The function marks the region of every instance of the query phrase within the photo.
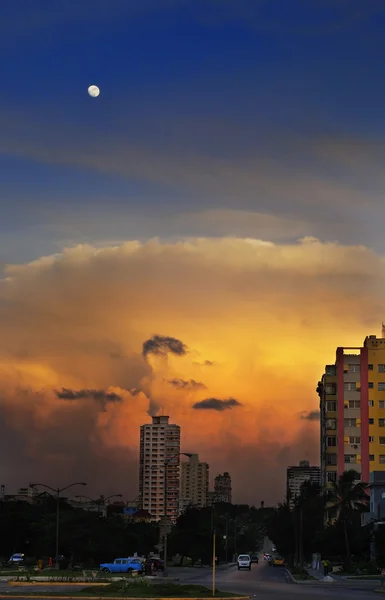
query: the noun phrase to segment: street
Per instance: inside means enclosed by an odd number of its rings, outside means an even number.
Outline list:
[[[251,571],[238,571],[236,566],[225,570],[218,569],[216,579],[216,588],[222,591],[229,591],[249,596],[258,600],[295,600],[299,598],[303,600],[313,600],[314,598],[335,600],[343,598],[355,600],[368,600],[368,596],[376,597],[372,590],[380,587],[379,582],[360,582],[341,584],[315,582],[300,584],[292,583],[287,577],[285,569],[270,567],[262,560],[258,565],[253,564]],[[187,569],[171,569],[170,575],[179,577],[181,583],[189,583],[200,584],[211,588],[211,571],[207,569]]]

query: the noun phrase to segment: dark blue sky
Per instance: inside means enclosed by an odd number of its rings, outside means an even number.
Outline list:
[[[0,26],[0,151],[0,198],[3,215],[1,224],[0,261],[28,260],[79,242],[105,244],[132,238],[236,235],[290,241],[306,235],[383,247],[382,225],[384,110],[385,5],[382,0],[318,0],[78,0],[2,0]],[[98,84],[102,93],[95,100],[86,95],[89,84]]]

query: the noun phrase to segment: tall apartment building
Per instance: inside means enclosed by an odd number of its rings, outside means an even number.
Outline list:
[[[208,463],[200,462],[198,454],[193,454],[187,462],[182,462],[181,485],[181,496],[183,499],[185,504],[202,508],[207,505],[209,481],[209,467]]]
[[[300,461],[299,466],[291,466],[287,468],[287,496],[289,505],[292,509],[294,507],[296,498],[300,495],[302,485],[307,481],[309,481],[321,485],[321,469],[317,466],[310,466],[309,461]]]
[[[227,471],[222,474],[224,475],[220,474],[215,478],[214,489],[214,502],[217,503],[221,502],[232,503],[232,489],[231,476]]]
[[[179,494],[180,480],[179,476],[180,460],[180,426],[173,424],[169,424],[169,416],[154,416],[151,424],[141,425],[140,430],[140,456],[139,479],[139,488],[140,508],[151,513],[153,521],[157,521],[164,517],[164,483],[165,469],[167,469],[167,515],[173,522],[177,519],[179,512]],[[169,461],[166,468],[165,461]]]
[[[383,327],[383,338],[378,338],[374,335],[367,336],[362,347],[337,347],[335,364],[327,365],[317,389],[320,399],[321,433],[321,485],[326,492],[345,470],[353,469],[358,472],[358,478],[369,484],[370,473],[374,471],[385,471],[385,336]]]

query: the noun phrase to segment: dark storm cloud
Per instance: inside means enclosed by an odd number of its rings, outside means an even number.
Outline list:
[[[100,402],[104,403],[113,402],[122,402],[122,396],[114,392],[108,392],[104,390],[90,389],[73,390],[63,387],[61,391],[55,391],[57,398],[66,400],[93,399]]]
[[[173,379],[167,381],[170,385],[177,389],[185,389],[189,390],[198,389],[207,389],[207,386],[202,382],[195,381],[194,379],[186,380],[177,378],[173,378]]]
[[[300,417],[302,420],[315,421],[319,421],[320,417],[320,412],[317,410],[312,410],[314,411],[302,412]]]
[[[153,335],[152,337],[146,340],[143,344],[142,353],[144,358],[150,354],[161,355],[165,356],[169,353],[182,356],[186,354],[187,348],[185,344],[180,340],[176,338],[168,336],[157,335]]]
[[[243,405],[234,398],[229,398],[224,400],[215,398],[209,398],[198,402],[193,405],[193,409],[204,409],[209,410],[222,411],[233,408],[239,406]]]
[[[68,402],[57,403],[53,412],[42,421],[39,409],[45,401],[44,395],[29,389],[20,389],[13,392],[11,396],[0,391],[0,466],[2,475],[1,483],[6,486],[6,493],[14,493],[20,487],[26,486],[31,481],[42,481],[54,487],[66,485],[72,481],[87,481],[87,495],[93,497],[102,494],[123,493],[126,498],[134,498],[137,493],[137,452],[123,446],[108,447],[104,444],[100,429],[97,425],[101,408],[98,403]],[[81,492],[75,488],[69,491],[69,497]],[[103,481],[99,478],[102,471]]]

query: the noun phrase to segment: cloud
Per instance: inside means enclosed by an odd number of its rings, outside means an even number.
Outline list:
[[[207,387],[203,382],[195,381],[194,379],[186,380],[178,378],[172,378],[174,379],[167,380],[170,385],[177,389],[187,389],[194,390],[203,389],[207,389]]]
[[[145,358],[150,354],[161,355],[165,356],[169,353],[177,355],[182,356],[186,354],[187,348],[184,343],[180,340],[173,337],[167,336],[158,335],[154,335],[143,343],[142,353]]]
[[[90,399],[90,398],[103,403],[110,402],[118,402],[122,401],[123,397],[115,392],[102,390],[88,389],[74,390],[64,388],[60,391],[56,391],[56,396],[60,399],[69,400]]]
[[[300,417],[302,420],[315,421],[319,421],[320,419],[320,414],[319,410],[315,410],[311,411],[306,411],[301,413]]]
[[[165,243],[155,239],[143,244],[136,241],[104,248],[80,245],[30,263],[6,266],[0,285],[0,465],[7,490],[15,490],[37,476],[48,484],[60,485],[77,478],[87,481],[90,493],[124,493],[129,500],[137,496],[139,430],[142,424],[150,422],[149,411],[160,411],[181,427],[184,451],[198,452],[213,474],[227,470],[232,474],[235,501],[255,502],[260,498],[267,503],[280,501],[285,495],[285,466],[299,462],[307,453],[313,462],[318,460],[318,431],[299,415],[312,413],[317,400],[315,388],[325,366],[334,360],[336,346],[359,346],[367,334],[379,333],[385,310],[385,258],[364,246],[344,246],[308,238],[291,245],[236,238],[215,239],[201,238]],[[118,394],[123,401],[102,403],[91,399],[59,401],[54,390],[61,392],[64,388],[74,395],[91,390]],[[192,410],[193,405],[211,398],[227,400],[230,396],[243,405],[239,410]],[[151,337],[153,332],[168,332],[178,341],[176,354]],[[256,465],[256,484],[250,484],[248,471],[235,457],[244,451]],[[176,380],[203,382],[207,389],[181,390],[166,382]],[[167,355],[143,354],[143,339]],[[205,367],[205,356],[216,365]],[[264,481],[263,498],[258,481]],[[101,490],[100,469],[104,472]]]
[[[214,410],[219,412],[239,406],[243,405],[234,398],[225,399],[225,400],[214,398],[208,398],[201,401],[195,403],[192,408],[197,409]]]

